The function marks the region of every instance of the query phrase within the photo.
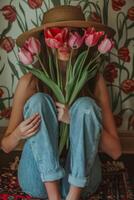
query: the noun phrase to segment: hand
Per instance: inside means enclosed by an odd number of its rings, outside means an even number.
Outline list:
[[[17,137],[18,140],[25,139],[30,137],[36,133],[37,133],[37,132],[39,129],[39,127],[41,119],[40,115],[37,113],[36,113],[30,117],[19,124],[15,130],[15,132],[14,132],[16,137]]]
[[[68,124],[70,123],[70,118],[68,106],[65,105],[58,102],[56,102],[56,105],[58,113],[58,120]]]

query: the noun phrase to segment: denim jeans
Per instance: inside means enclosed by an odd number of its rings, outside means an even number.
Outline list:
[[[45,187],[44,182],[49,181],[60,180],[60,187],[62,198],[66,197],[69,190],[69,186],[70,184],[84,189],[83,196],[88,192],[94,193],[100,183],[101,179],[101,166],[98,154],[98,146],[100,138],[101,126],[102,122],[101,115],[101,109],[95,102],[92,98],[88,97],[81,97],[76,100],[71,107],[69,111],[70,113],[70,126],[69,135],[70,145],[68,153],[65,164],[65,167],[63,167],[59,159],[58,150],[58,140],[59,136],[57,115],[57,111],[54,103],[52,99],[49,95],[44,93],[38,92],[29,98],[25,104],[24,109],[24,117],[25,119],[37,112],[41,114],[41,122],[40,127],[37,133],[31,137],[26,140],[21,157],[18,169],[18,177],[19,183],[23,191],[33,197],[43,198],[47,198],[47,193]]]

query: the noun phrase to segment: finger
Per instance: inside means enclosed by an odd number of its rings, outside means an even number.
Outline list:
[[[37,116],[32,122],[25,126],[24,131],[26,131],[33,127],[34,127],[34,124],[35,126],[38,122],[42,121],[41,120],[40,116]]]
[[[39,126],[35,131],[25,136],[24,135],[24,139],[28,138],[32,136],[38,132],[39,128]]]
[[[62,108],[57,108],[57,111],[60,112],[64,112],[64,109]]]
[[[63,108],[65,108],[65,105],[58,102],[54,102],[56,103],[56,106]]]
[[[27,135],[33,132],[37,129],[38,129],[39,125],[40,125],[40,121],[38,122],[31,128],[25,132],[25,135]]]
[[[36,117],[40,116],[39,113],[36,113],[32,115],[32,116],[25,120],[23,124],[26,125],[32,122]]]

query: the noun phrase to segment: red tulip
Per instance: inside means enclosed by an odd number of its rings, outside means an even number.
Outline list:
[[[41,44],[40,44],[39,40],[33,37],[30,37],[25,43],[23,47],[30,51],[32,55],[36,55],[40,53],[41,48]]]
[[[111,40],[106,37],[108,36],[105,36],[105,37],[101,42],[98,47],[98,51],[102,54],[106,53],[112,49],[114,45],[114,42]]]
[[[119,50],[118,48],[118,54],[119,58],[126,62],[130,62],[130,59],[129,52],[128,48],[123,46],[123,48],[122,46]]]
[[[128,9],[128,19],[132,20],[133,22],[134,20],[134,7],[132,7]]]
[[[117,78],[118,74],[117,75],[118,72],[116,66],[116,64],[114,63],[109,63],[105,68],[104,72],[104,76],[105,80],[112,83],[113,81],[114,83],[114,79]]]
[[[85,36],[86,37],[85,40],[85,44],[90,47],[95,46],[98,42],[101,36],[105,34],[104,33],[103,31],[96,32],[94,28],[90,29],[87,29],[87,33],[86,31]]]
[[[85,37],[83,37],[79,34],[76,32],[72,33],[70,33],[70,36],[68,41],[68,45],[73,49],[77,49],[82,45],[84,38]]]
[[[33,55],[30,53],[32,52],[30,52],[26,49],[23,47],[22,47],[19,52],[18,55],[21,62],[25,65],[27,65],[32,64],[32,63],[34,59],[33,60]]]
[[[43,0],[28,0],[28,4],[32,9],[36,9],[41,7],[42,5]]]
[[[2,97],[4,93],[3,89],[0,88],[0,97]]]
[[[124,80],[121,85],[121,89],[127,94],[133,92],[134,92],[134,80],[130,79],[126,79],[128,80]]]
[[[16,10],[13,6],[9,5],[5,5],[1,10],[2,11],[5,18],[7,20],[11,22],[12,22],[16,20]]]
[[[1,42],[0,47],[8,53],[11,51],[13,50],[11,49],[13,49],[15,45],[15,41],[10,37],[7,37],[3,38]]]
[[[117,11],[121,10],[121,9],[126,3],[126,1],[124,0],[112,0],[112,6],[113,10]]]
[[[48,46],[52,48],[58,48],[64,45],[64,42],[67,42],[68,34],[68,29],[66,28],[52,28],[50,29],[45,29],[44,31],[45,41]]]

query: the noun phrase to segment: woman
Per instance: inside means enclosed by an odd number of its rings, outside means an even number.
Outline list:
[[[18,170],[18,176],[20,185],[23,191],[29,194],[34,198],[47,198],[51,200],[60,200],[61,198],[66,198],[66,200],[79,200],[81,195],[86,194],[82,191],[94,192],[97,188],[101,180],[101,168],[99,158],[97,153],[99,142],[101,150],[109,155],[114,159],[117,159],[121,153],[120,143],[110,107],[108,94],[103,77],[99,74],[97,77],[93,93],[93,98],[86,96],[79,97],[70,108],[58,102],[55,102],[49,94],[46,87],[44,87],[41,93],[39,89],[39,80],[30,73],[26,73],[19,81],[15,93],[13,103],[11,116],[8,127],[2,141],[1,146],[4,151],[8,153],[16,147],[22,139],[26,139],[21,158]],[[40,32],[42,32],[44,27],[71,27],[80,28],[93,26],[97,29],[106,31],[108,35],[113,35],[113,30],[101,24],[86,21],[80,7],[70,6],[60,6],[49,10],[44,16],[42,26],[24,33],[17,38],[17,45],[22,46],[26,39],[32,36],[39,37]],[[70,124],[70,130],[69,134],[70,142],[70,146],[66,161],[65,168],[61,165],[58,155],[58,138],[59,134],[58,129],[58,121],[61,121]],[[70,50],[65,42],[58,50],[58,58],[63,75],[66,69],[65,64],[68,60],[70,55]],[[78,53],[74,51],[73,56],[75,57]]]

